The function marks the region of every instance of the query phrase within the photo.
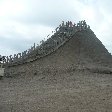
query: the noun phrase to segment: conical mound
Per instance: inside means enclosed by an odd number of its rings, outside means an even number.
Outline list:
[[[65,70],[68,68],[75,66],[97,66],[95,67],[101,66],[105,67],[104,66],[108,67],[111,66],[112,59],[110,54],[101,42],[95,35],[91,30],[84,30],[77,32],[66,42],[59,48],[53,52],[46,56],[35,60],[31,62],[19,65],[8,67],[7,66],[6,73],[8,73],[15,74],[23,72],[28,73],[32,73],[34,74],[39,72],[39,73],[43,71],[45,72],[51,70],[49,71],[57,70],[55,71],[61,70]]]

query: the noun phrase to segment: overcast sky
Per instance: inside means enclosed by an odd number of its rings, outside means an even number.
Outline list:
[[[89,24],[91,28],[95,33],[96,35],[102,42],[108,50],[108,51],[112,53],[112,30],[111,32],[112,24],[112,0],[0,0],[0,54],[3,55],[8,55],[21,52],[30,48],[33,44],[34,43],[38,44],[40,40],[41,40],[47,37],[47,35],[52,33],[51,32],[63,21],[68,21],[77,22],[81,20],[86,20],[87,24]]]

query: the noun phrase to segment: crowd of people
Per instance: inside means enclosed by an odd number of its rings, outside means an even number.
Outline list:
[[[49,48],[50,50],[53,49],[55,47],[56,47],[72,34],[78,31],[89,29],[90,29],[90,26],[86,24],[86,22],[84,19],[83,21],[79,21],[77,24],[73,23],[70,21],[66,22],[62,21],[62,24],[58,25],[60,26],[56,28],[55,31],[53,31],[54,34],[49,38],[45,41],[40,42],[42,43],[42,44],[38,46],[31,47],[31,49],[24,51],[26,52],[19,53],[16,55],[15,53],[13,58],[12,55],[8,56],[1,56],[0,54],[0,62],[7,63],[13,62],[16,58],[18,61],[18,58],[24,57],[24,59],[26,55],[28,58],[28,55],[32,53],[32,51],[36,50],[37,53],[34,53],[40,55],[43,53],[43,54],[47,52],[48,52]]]

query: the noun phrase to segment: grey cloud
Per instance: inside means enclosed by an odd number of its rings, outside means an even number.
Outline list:
[[[72,9],[74,8],[70,6],[70,4],[67,3],[69,2],[63,2],[64,1],[62,0],[62,2],[56,1],[49,0],[47,1],[40,2],[39,6],[37,2],[36,1],[36,0],[35,1],[33,0],[32,4],[31,5],[28,10],[30,12],[25,14],[21,17],[22,16],[15,18],[15,19],[24,23],[29,24],[37,24],[37,25],[39,24],[56,27],[59,23],[60,25],[60,22],[64,20],[65,21],[79,19],[79,15],[77,11],[78,10],[73,10],[76,8]],[[71,1],[71,5],[72,4],[73,1]],[[77,5],[76,7],[78,7]]]

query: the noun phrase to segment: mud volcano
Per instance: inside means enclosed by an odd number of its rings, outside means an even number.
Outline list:
[[[35,44],[28,50],[21,53],[16,54],[12,57],[13,56],[6,56],[6,60],[4,60],[5,73],[5,77],[0,81],[0,112],[111,112],[112,110],[112,57],[111,55],[104,46],[94,33],[86,23],[85,21],[81,21],[75,25],[70,22],[63,23],[58,27],[57,27],[55,32],[50,38],[45,41],[42,41],[41,45],[37,46]]]
[[[14,57],[7,57],[7,60],[5,60],[5,67],[6,65],[5,74],[7,76],[18,75],[22,73],[29,74],[39,74],[39,72],[45,72],[50,71],[48,72],[59,71],[65,71],[68,69],[74,69],[78,68],[85,69],[100,69],[100,70],[106,69],[112,65],[112,56],[104,46],[101,41],[97,38],[93,31],[90,29],[89,25],[87,25],[85,21],[81,21],[78,23],[73,25],[72,22],[66,22],[66,24],[62,23],[63,24],[56,28],[56,32],[48,39],[46,41],[42,41],[42,44],[39,46],[35,46],[35,45],[28,50],[21,53],[15,54]]]

